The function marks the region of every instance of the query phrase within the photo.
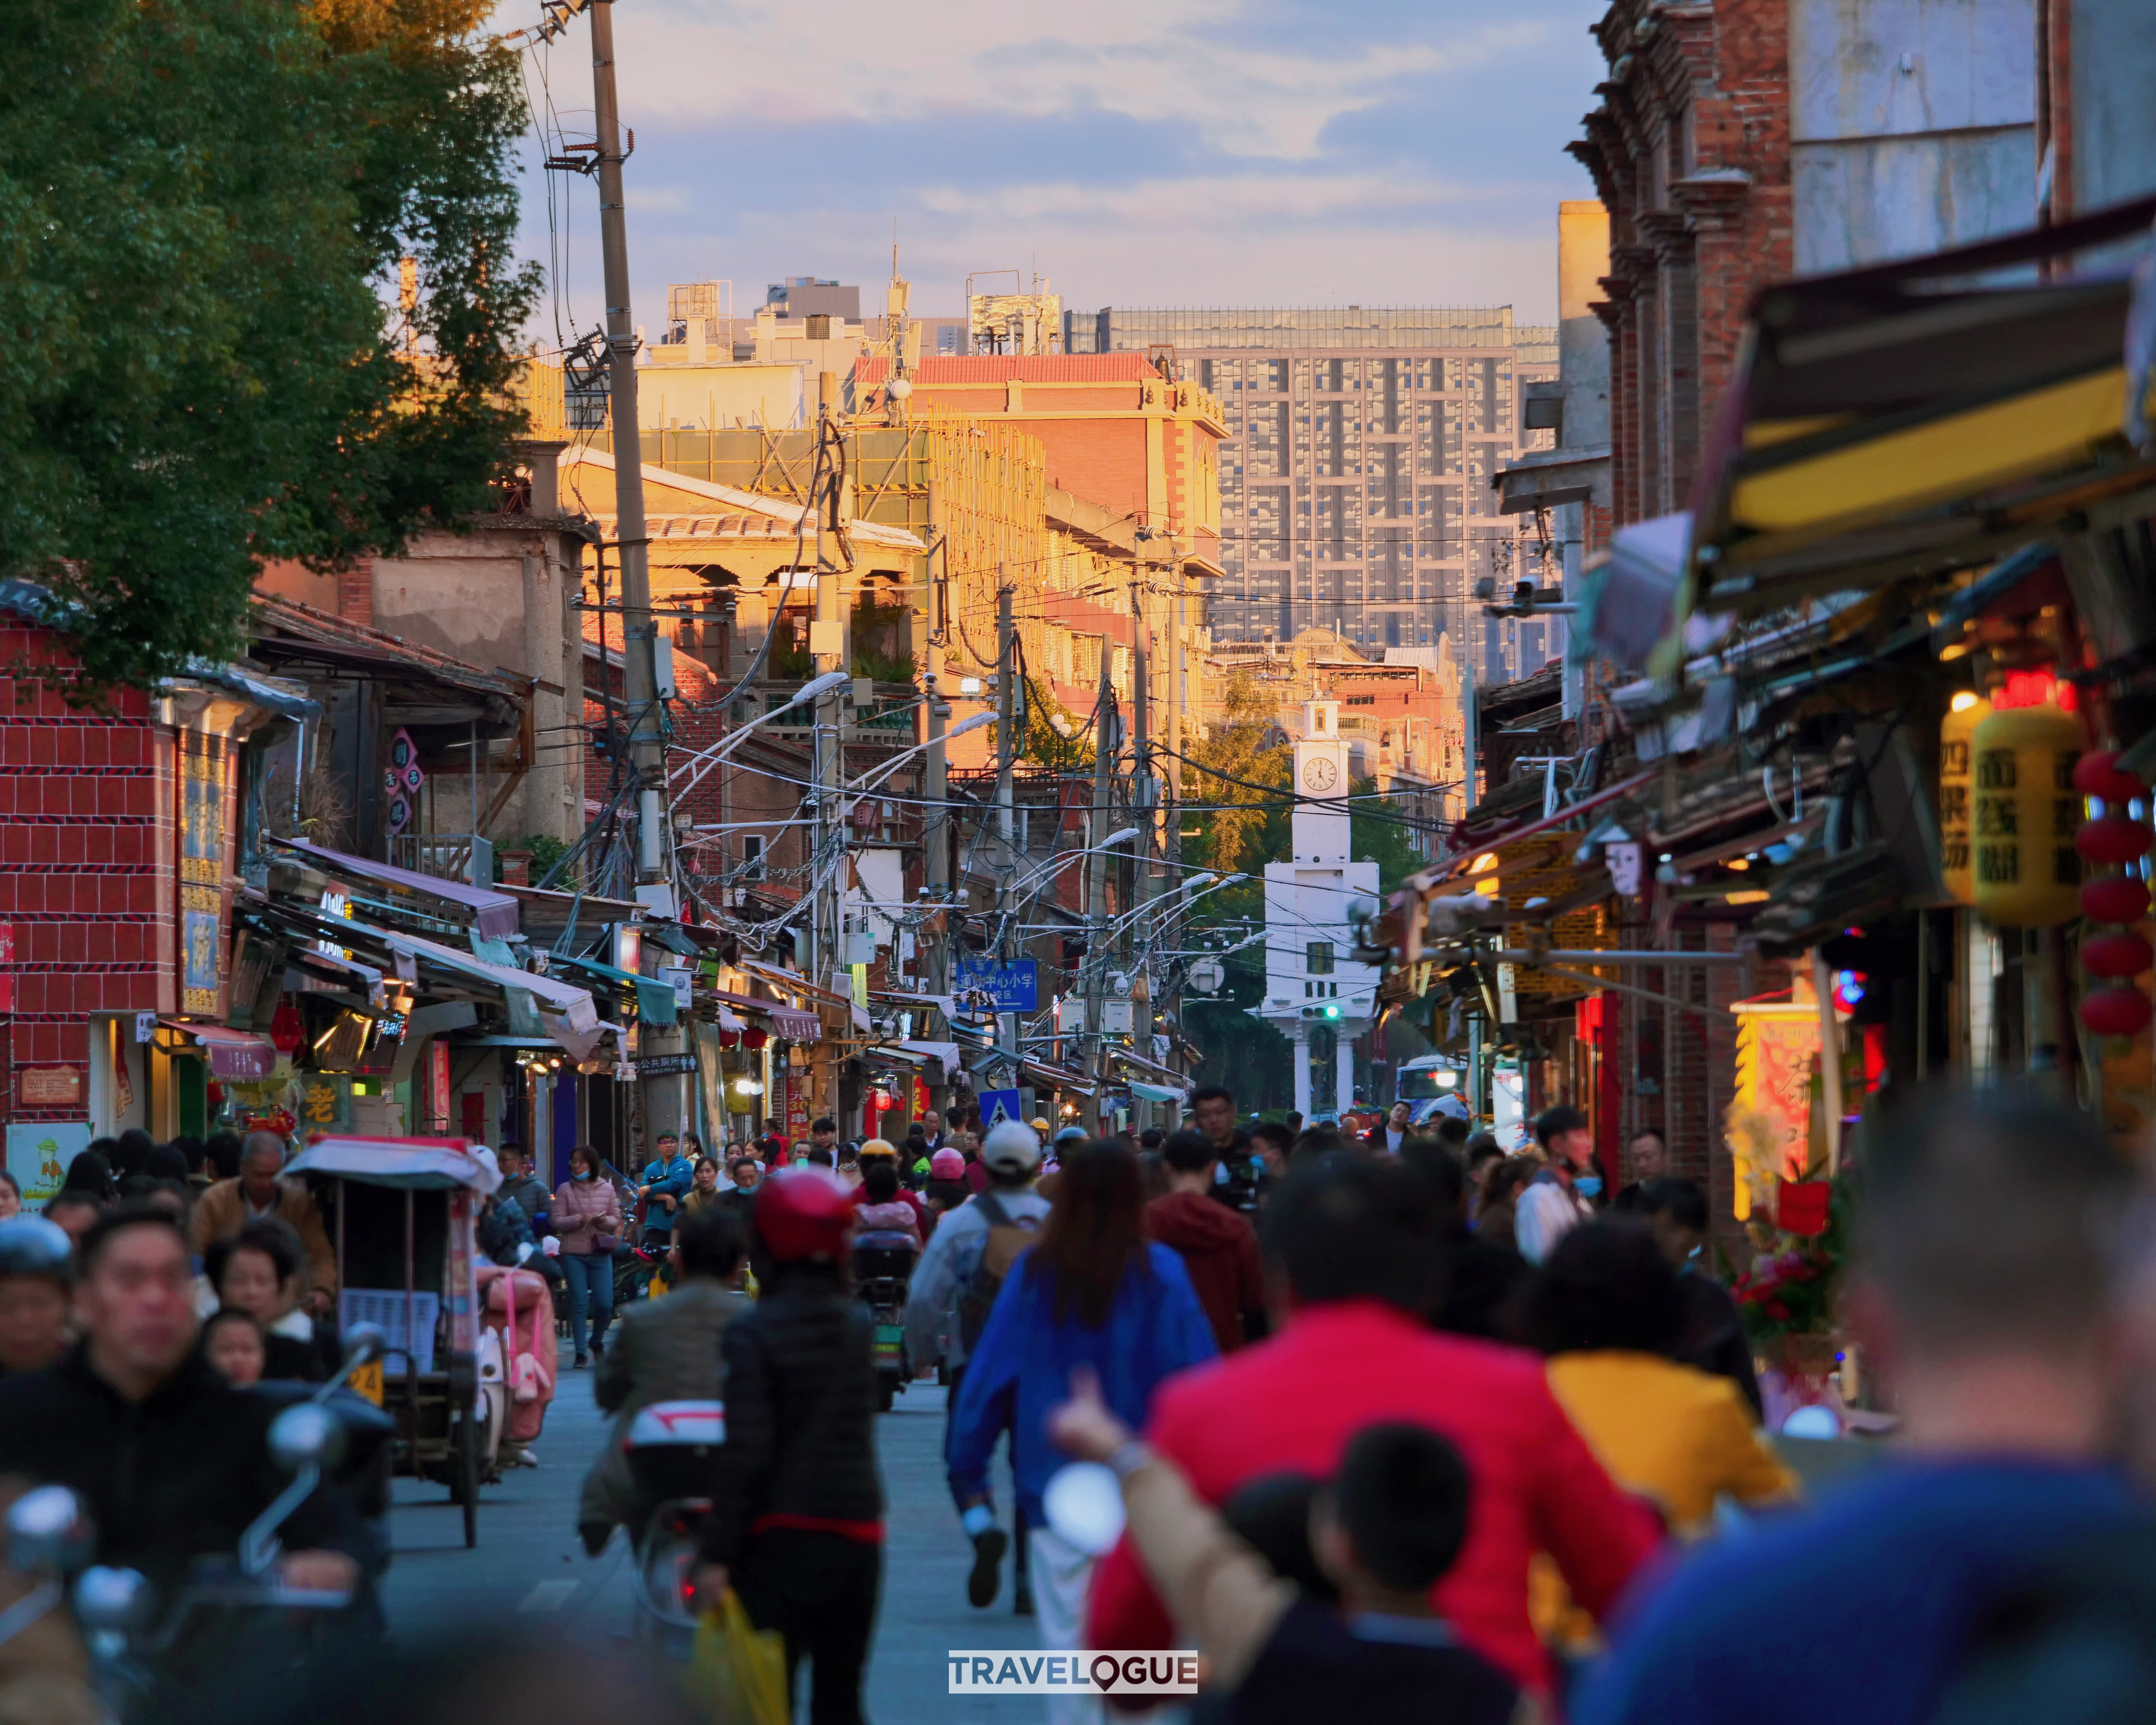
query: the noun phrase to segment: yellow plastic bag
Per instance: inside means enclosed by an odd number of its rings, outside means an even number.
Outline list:
[[[777,1632],[757,1630],[736,1594],[729,1589],[717,1610],[707,1610],[701,1616],[688,1673],[692,1697],[716,1725],[788,1725],[790,1712],[783,1637]]]

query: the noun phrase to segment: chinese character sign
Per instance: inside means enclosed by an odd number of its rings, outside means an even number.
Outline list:
[[[1733,1009],[1738,1019],[1736,1108],[1749,1112],[1764,1171],[1780,1179],[1800,1179],[1805,1176],[1809,1156],[1811,1070],[1821,1045],[1818,1008],[1810,1004],[1780,1003],[1756,1004],[1740,1003]]]
[[[218,1014],[223,1008],[223,922],[225,868],[225,742],[220,737],[188,731],[180,737],[180,976],[182,1010],[190,1014]]]

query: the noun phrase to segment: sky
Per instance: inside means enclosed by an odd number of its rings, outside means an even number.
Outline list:
[[[657,336],[668,282],[731,279],[737,312],[752,314],[770,282],[803,275],[863,285],[865,311],[878,311],[895,229],[915,316],[963,316],[968,274],[1002,270],[1045,275],[1066,306],[1512,305],[1520,321],[1554,321],[1556,203],[1594,195],[1584,172],[1566,154],[1603,70],[1588,28],[1605,8],[1595,0],[1104,0],[1053,8],[971,0],[780,4],[775,0],[622,0],[614,8],[621,108],[637,143],[625,174],[636,317]],[[593,327],[603,316],[594,181],[539,169],[531,148],[524,171],[526,245],[558,279],[536,334]],[[571,138],[592,136],[588,24],[581,20],[524,68],[535,107]],[[507,0],[494,20],[505,31],[533,21],[537,0]]]

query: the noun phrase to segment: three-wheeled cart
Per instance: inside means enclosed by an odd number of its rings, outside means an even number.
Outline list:
[[[499,1173],[472,1154],[464,1139],[324,1137],[305,1148],[287,1171],[335,1183],[332,1228],[337,1266],[341,1324],[369,1322],[382,1326],[389,1340],[376,1378],[358,1380],[397,1420],[396,1471],[446,1483],[463,1513],[465,1545],[476,1545],[479,1486],[494,1475],[506,1400],[499,1340],[480,1321],[475,1223],[482,1198],[499,1186]]]

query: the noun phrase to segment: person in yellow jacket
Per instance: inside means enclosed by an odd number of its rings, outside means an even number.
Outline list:
[[[1614,1218],[1576,1228],[1561,1240],[1528,1288],[1523,1316],[1527,1342],[1548,1357],[1548,1377],[1554,1398],[1617,1484],[1653,1502],[1676,1538],[1696,1538],[1709,1530],[1717,1501],[1726,1496],[1751,1507],[1793,1497],[1797,1481],[1754,1428],[1750,1407],[1734,1383],[1676,1360],[1687,1312],[1683,1288],[1645,1227],[1629,1219]],[[1554,1575],[1538,1574],[1532,1592],[1535,1620],[1546,1637],[1567,1648],[1578,1646],[1593,1626],[1570,1608]]]

